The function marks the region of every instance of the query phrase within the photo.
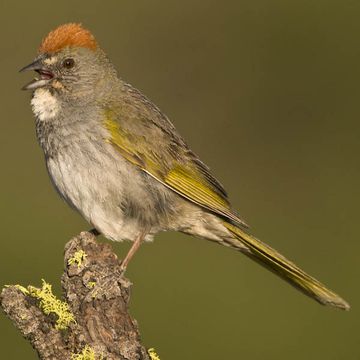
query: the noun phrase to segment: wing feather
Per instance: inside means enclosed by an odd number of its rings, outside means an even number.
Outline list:
[[[246,223],[233,213],[225,191],[221,184],[213,177],[208,168],[188,147],[184,141],[177,133],[174,127],[166,124],[171,124],[168,119],[157,120],[158,116],[165,117],[158,109],[154,110],[155,105],[149,106],[149,100],[144,101],[139,91],[132,94],[137,96],[131,101],[126,102],[132,109],[124,109],[124,105],[115,110],[106,109],[104,124],[109,133],[107,141],[111,143],[118,152],[126,159],[174,191],[190,201],[243,227],[247,227]]]

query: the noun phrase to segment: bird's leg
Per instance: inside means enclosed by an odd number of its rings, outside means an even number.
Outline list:
[[[89,233],[93,234],[95,236],[99,236],[101,233],[95,228],[91,228],[93,229],[89,230]]]
[[[124,274],[129,263],[132,258],[141,245],[145,238],[146,234],[145,232],[141,232],[135,240],[133,244],[122,262],[120,268],[121,274]]]
[[[90,301],[96,298],[100,298],[107,295],[107,294],[111,294],[114,288],[117,284],[116,278],[123,276],[130,261],[144,240],[147,232],[141,232],[135,240],[133,244],[122,262],[119,269],[113,273],[107,276],[103,277],[87,295],[85,299],[86,301]]]

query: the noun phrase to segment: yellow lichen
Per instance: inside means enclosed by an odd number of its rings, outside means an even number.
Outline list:
[[[150,348],[147,350],[148,354],[149,355],[151,360],[160,360],[160,358],[158,354],[156,352],[154,348]]]
[[[14,286],[19,290],[25,295],[29,295],[29,293],[28,289],[23,286],[17,284],[17,285]],[[8,287],[9,287],[9,285],[5,286]]]
[[[54,314],[57,316],[55,327],[58,330],[64,330],[71,324],[69,323],[75,322],[75,319],[69,308],[69,305],[65,302],[58,299],[56,297],[52,292],[52,286],[42,279],[42,288],[37,288],[30,285],[26,288],[20,285],[15,285],[15,287],[21,291],[25,295],[30,296],[34,298],[39,300],[39,308],[43,311],[45,315]]]
[[[91,281],[87,283],[86,287],[90,289],[93,289],[95,287],[96,283],[95,281]]]
[[[94,351],[89,345],[85,345],[85,346],[81,352],[81,353],[71,355],[71,360],[96,360],[96,355]],[[102,360],[103,358],[103,356],[101,356],[97,359]]]
[[[83,264],[87,256],[87,255],[83,249],[76,251],[72,257],[68,259],[68,265],[76,264],[79,269]]]

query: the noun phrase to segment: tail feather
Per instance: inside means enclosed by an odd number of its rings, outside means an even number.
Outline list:
[[[267,268],[279,276],[304,293],[322,304],[332,306],[346,310],[350,310],[350,305],[338,295],[327,288],[317,280],[306,273],[275,250],[264,243],[248,234],[241,229],[231,224],[224,222],[225,227],[234,235],[234,240],[229,243],[232,247],[236,247],[240,250],[243,250],[243,244],[250,250],[243,253]],[[229,242],[229,238],[225,241]]]

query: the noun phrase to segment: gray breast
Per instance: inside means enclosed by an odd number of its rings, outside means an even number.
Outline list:
[[[123,158],[105,139],[108,135],[103,128],[96,124],[83,123],[79,121],[65,126],[56,121],[50,123],[38,122],[37,131],[39,141],[44,151],[49,174],[56,189],[69,205],[79,211],[84,217],[88,221],[106,236],[115,240],[129,239],[133,240],[141,230],[153,233],[167,228],[167,223],[174,213],[173,198],[179,197],[147,174]]]

